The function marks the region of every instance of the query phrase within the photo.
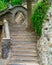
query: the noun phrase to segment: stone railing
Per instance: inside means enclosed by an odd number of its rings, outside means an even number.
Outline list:
[[[37,43],[37,47],[40,58],[40,65],[52,65],[52,6],[51,6],[47,14],[47,17],[44,21],[42,28],[42,34],[40,38]]]
[[[3,23],[4,21],[4,24],[2,32],[2,58],[7,58],[8,57],[8,53],[10,48],[11,42],[10,44],[11,39],[10,38],[10,34],[9,30],[8,21],[4,19]]]

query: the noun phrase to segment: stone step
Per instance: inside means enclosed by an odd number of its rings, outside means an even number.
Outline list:
[[[21,35],[17,34],[16,35],[12,35],[11,38],[16,38],[14,39],[19,38],[26,38],[24,39],[28,38],[32,38],[37,39],[37,37],[33,35],[29,35],[19,34]]]
[[[38,65],[40,64],[39,61],[35,61],[31,60],[33,61],[23,60],[15,61],[11,60],[9,64],[10,65],[14,65],[12,64],[16,65],[14,64],[18,65],[18,63],[31,63],[26,65]],[[25,65],[27,64],[22,64]],[[35,64],[33,64],[33,63],[34,63]],[[8,64],[7,63],[7,65],[8,65]]]
[[[9,31],[16,32],[21,31],[25,31],[25,29],[13,29],[15,30],[11,30]]]
[[[37,51],[33,52],[22,52],[18,51],[14,51],[13,50],[12,55],[15,54],[35,54],[33,55],[37,54]]]
[[[36,50],[26,50],[22,49],[18,50],[16,49],[12,49],[13,54],[14,52],[18,52],[27,53],[36,53],[38,51]]]
[[[9,29],[16,28],[22,28],[22,29],[26,27],[20,26],[15,25],[17,26],[13,26]]]
[[[18,40],[16,41],[20,40],[24,41],[24,42],[29,40],[30,41],[36,41],[36,38],[22,38],[24,37],[20,38],[21,37],[17,38],[19,37],[15,38],[14,37],[10,39],[12,40],[10,41],[15,40],[13,41]]]
[[[16,37],[20,36],[24,36],[31,37],[37,37],[34,35],[30,34],[18,33],[19,32],[14,33],[16,32],[12,33],[11,31],[11,37],[13,37],[18,36]]]
[[[33,48],[34,49],[30,48],[12,48],[13,51],[19,51],[17,50],[22,51],[32,51],[30,52],[34,51],[37,51],[36,47],[35,49]]]
[[[11,46],[11,47],[14,51],[16,49],[21,50],[25,49],[23,50],[34,50],[38,49],[34,46],[25,46],[17,45],[19,46],[15,45],[17,46]]]
[[[13,35],[10,37],[14,39],[15,37],[15,39],[20,38],[18,39],[22,38],[26,39],[26,38],[30,39],[28,38],[34,39],[32,38],[37,39],[36,36],[32,35],[24,35],[20,34],[22,35]]]
[[[19,55],[24,56],[36,56],[39,55],[35,52],[30,54],[30,53],[23,52],[25,53],[19,52],[12,52],[12,55],[17,56],[21,56]]]
[[[31,51],[27,51],[19,50],[11,50],[12,53],[26,53],[33,54],[38,52],[36,50],[29,52]]]
[[[11,58],[10,61],[10,63],[15,62],[13,63],[20,62],[37,62],[37,63],[41,60],[37,58],[32,59],[31,57],[31,59],[29,58],[25,59],[27,58],[23,59],[25,58],[16,58],[18,59]]]
[[[25,30],[23,31],[23,30],[18,30],[18,31],[17,30],[16,31],[10,31],[12,34],[15,33],[15,32],[19,34],[29,34],[29,35],[35,35],[36,37],[35,32],[32,32],[30,31],[30,32],[26,31]],[[16,31],[17,31],[17,32]],[[12,32],[13,32],[13,33]]]
[[[20,26],[16,25],[17,26],[13,25],[12,28],[10,24],[10,28],[12,29],[13,28],[27,28],[25,27],[21,25],[22,26],[18,25]]]
[[[26,50],[22,49],[20,50],[16,49],[12,49],[12,52],[29,52],[34,53],[38,50]]]
[[[36,45],[28,44],[15,44],[17,45],[13,45],[10,47],[17,48],[24,48],[27,49],[25,48],[32,49],[30,48],[35,49],[36,47]]]
[[[23,46],[35,46],[36,48],[37,44],[38,43],[33,42],[35,43],[31,42],[32,43],[28,42],[11,42],[12,44],[12,46],[18,46],[16,45],[20,46],[18,45]]]
[[[31,45],[36,45],[38,44],[34,41],[15,41],[11,40],[11,43],[13,44],[17,44],[28,45],[26,44]]]
[[[17,63],[13,63],[11,64],[7,64],[10,65],[40,65],[37,63],[33,63],[35,64],[29,63],[25,63],[21,64],[19,63],[15,64]]]
[[[22,31],[20,30],[25,30],[26,32],[26,28],[22,27],[13,27],[9,29],[12,31],[17,30]]]
[[[15,40],[15,41],[12,39],[11,38],[11,43],[14,44],[33,44],[33,43],[36,44],[38,42],[36,40],[32,41],[19,41]],[[31,42],[31,43],[30,43],[30,42]]]
[[[19,55],[15,56],[16,55],[11,55],[11,58],[16,59],[16,58],[21,59],[21,58],[28,59],[40,59],[36,56],[25,56],[21,55],[23,56]]]
[[[37,44],[26,44],[20,43],[20,44],[16,42],[17,43],[12,43],[12,47],[16,47],[14,46],[18,47],[22,47],[25,48],[23,47],[28,48],[30,47],[31,48],[36,48],[37,46]]]
[[[10,39],[13,41],[35,41],[35,39],[30,39],[32,38],[27,39],[26,37],[26,39],[22,38],[23,39]]]
[[[34,31],[30,32],[32,31],[28,31],[24,30],[26,31],[20,31],[19,29],[18,33],[22,33],[29,34],[30,33],[31,34],[35,34],[35,32]],[[11,32],[12,32],[12,31],[11,30]],[[15,32],[15,31],[14,30],[14,32]]]
[[[30,57],[32,60],[32,56],[34,59],[37,58],[37,54],[31,55],[25,54],[27,55],[22,54],[24,55],[18,54],[20,55],[14,54],[13,54],[11,58],[15,59],[19,58],[19,59],[23,58],[27,59],[25,58],[29,59]]]
[[[13,64],[14,62],[16,65],[17,63],[26,63],[27,62],[27,63],[30,63],[31,65],[33,65],[33,63],[39,64],[39,62],[40,60],[34,59],[34,60],[19,60],[19,59],[16,59],[16,60],[10,60],[10,63],[9,64]],[[32,63],[32,64],[31,63]],[[28,64],[27,64],[28,65]]]
[[[10,28],[11,30],[14,29],[12,30],[17,29],[22,29],[22,30],[27,28],[21,26],[20,28],[20,26],[16,27],[14,26]]]
[[[37,40],[39,37],[31,34],[27,34],[19,33],[11,33],[11,38],[21,38],[19,37],[23,38],[21,37],[26,38],[33,38]]]
[[[25,38],[21,37],[23,38],[11,38],[12,41],[19,41],[17,42],[22,41],[20,42],[24,41],[26,42],[33,41],[37,41],[37,39],[35,38]]]
[[[32,35],[24,35],[20,34],[19,36],[18,34],[14,36],[11,36],[11,38],[16,38],[14,39],[19,38],[36,38],[36,36]]]
[[[16,24],[16,22],[11,23],[9,25],[13,25],[14,26],[16,25],[16,26],[20,26],[20,25]],[[15,24],[15,25],[14,25]],[[21,25],[22,26],[22,25]]]
[[[16,27],[24,27],[25,26],[25,22],[24,25],[23,23],[19,24],[16,23],[18,22],[11,24],[10,25],[10,26],[13,25],[12,27],[15,27],[16,24]],[[24,22],[26,21],[22,21]],[[14,26],[14,24],[15,24],[15,25]]]
[[[10,28],[25,28],[25,27],[21,25],[22,26],[18,25],[20,26],[17,25],[15,27],[14,25]]]
[[[38,56],[37,54],[21,54],[17,53],[19,54],[12,54],[12,58],[18,58],[19,57],[20,59],[20,55],[23,59],[24,56],[24,58],[29,57],[27,58],[31,57],[35,57],[34,58]]]
[[[25,30],[25,28],[23,27],[11,27],[10,30]]]
[[[39,63],[33,62],[35,63],[30,62],[32,63],[11,63],[7,65],[39,65]]]
[[[34,50],[26,50],[20,49],[22,50],[18,49],[19,50],[15,49],[12,49],[13,54],[14,52],[19,53],[17,52],[26,53],[28,54],[29,53],[36,53],[38,51]]]
[[[35,35],[35,32],[34,32],[22,31],[19,30],[17,33],[20,34],[24,34]],[[15,30],[14,32],[10,31],[12,34],[17,35],[13,33],[15,33]]]
[[[25,36],[28,37],[32,37],[36,38],[37,36],[30,34],[24,34],[16,32],[17,33],[13,32],[15,33],[11,33],[11,37],[15,37],[16,36],[17,37],[22,36],[20,37],[24,36],[25,38]]]
[[[36,61],[40,60],[36,57],[37,58],[31,57],[25,57],[21,56],[23,57],[19,57],[15,56],[17,57],[11,57],[11,60],[16,61]]]
[[[10,29],[11,34],[12,32],[15,33],[16,31],[16,33],[20,31],[22,32],[26,30],[25,29],[21,30],[23,29],[16,29],[12,30]]]
[[[16,41],[21,40],[25,40],[23,41],[28,40],[35,40],[35,38],[25,38],[21,37],[23,38],[18,37],[16,38],[12,38],[12,40],[18,40]]]

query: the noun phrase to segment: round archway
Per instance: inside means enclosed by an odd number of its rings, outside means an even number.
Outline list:
[[[18,11],[15,15],[15,21],[18,25],[22,25],[26,18],[24,14],[23,13],[19,11],[19,13]]]

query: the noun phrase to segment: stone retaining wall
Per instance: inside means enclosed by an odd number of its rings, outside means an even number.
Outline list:
[[[52,65],[52,6],[51,6],[47,14],[47,16],[46,21],[45,19],[43,25],[42,30],[42,34],[40,38],[37,43],[37,47],[40,58],[41,62],[40,60],[40,65]]]

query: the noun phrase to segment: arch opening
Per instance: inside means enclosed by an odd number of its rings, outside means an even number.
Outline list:
[[[23,23],[25,21],[26,17],[21,11],[18,11],[15,15],[15,22],[19,25]]]

